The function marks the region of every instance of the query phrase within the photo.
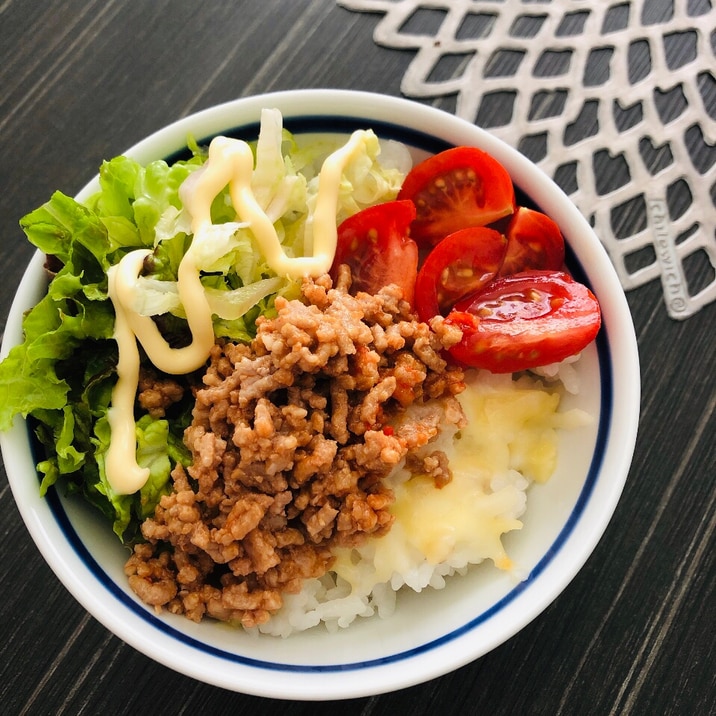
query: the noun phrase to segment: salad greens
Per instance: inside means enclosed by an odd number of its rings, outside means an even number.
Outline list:
[[[17,414],[28,417],[46,454],[37,466],[43,494],[57,482],[69,493],[78,493],[104,513],[121,541],[137,539],[140,522],[152,513],[161,496],[170,490],[170,473],[176,463],[188,463],[191,456],[181,440],[193,407],[190,390],[160,418],[136,409],[137,459],[140,466],[150,468],[150,479],[136,494],[122,495],[114,493],[104,472],[104,457],[111,437],[107,415],[116,378],[117,346],[113,338],[114,310],[108,295],[107,270],[131,250],[144,247],[154,250],[138,283],[136,312],[154,317],[165,336],[180,343],[187,338],[187,329],[176,286],[177,268],[191,240],[191,219],[183,208],[182,196],[206,161],[207,149],[190,140],[191,158],[173,163],[154,161],[146,166],[122,155],[101,164],[98,192],[83,204],[58,191],[44,204],[19,222],[30,242],[46,255],[49,283],[46,295],[23,319],[24,342],[12,348],[0,364],[0,430],[8,430]],[[200,261],[203,282],[213,313],[215,336],[235,341],[250,341],[259,315],[272,315],[275,295],[298,296],[298,283],[273,274],[255,249],[250,229],[238,221],[226,189],[212,202],[213,242]],[[278,111],[263,112],[260,136],[253,146],[256,160],[251,189],[274,225],[288,255],[301,255],[311,247],[311,217],[322,160],[343,141],[324,137],[301,142],[285,131]],[[405,174],[403,168],[382,166],[376,161],[380,148],[377,137],[345,171],[340,186],[337,222],[366,206],[394,198]],[[188,386],[197,376],[178,376]]]

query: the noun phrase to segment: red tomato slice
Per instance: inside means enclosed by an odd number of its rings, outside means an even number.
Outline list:
[[[515,197],[513,184],[505,168],[489,154],[475,147],[457,147],[438,153],[417,165],[407,174],[397,199],[410,199],[416,203],[417,216],[411,227],[411,235],[420,246],[428,247],[436,244],[446,236],[461,228],[488,225],[512,213],[515,207]]]
[[[415,289],[415,308],[421,321],[426,321],[438,314],[446,314],[458,300],[481,289],[496,276],[504,258],[508,240],[498,231],[485,227],[469,227],[450,234],[430,251],[418,273]]]
[[[449,350],[455,359],[468,366],[487,369],[496,373],[514,372],[560,361],[581,351],[595,338],[601,324],[601,315],[598,302],[589,289],[561,271],[530,271],[496,279],[483,290],[459,302],[445,320],[463,329],[463,340]]]
[[[418,263],[418,249],[416,243],[409,237],[410,225],[416,214],[415,205],[409,201],[391,201],[364,209],[343,221],[338,228],[337,248],[333,263],[329,273],[335,281],[340,264],[346,264],[351,268],[353,279],[352,290],[374,294],[389,284],[397,284],[403,291],[403,297],[412,304]]]
[[[565,254],[564,239],[558,226],[552,219],[541,212],[524,207],[519,207],[511,219],[506,230],[508,241],[507,252],[499,274],[503,276],[517,273],[527,270],[559,270],[563,267]]]

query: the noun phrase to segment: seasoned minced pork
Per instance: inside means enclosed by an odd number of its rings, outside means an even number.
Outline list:
[[[259,320],[256,337],[250,345],[223,342],[214,346],[185,439],[194,459],[187,471],[179,465],[173,472],[173,492],[165,497],[141,529],[146,542],[137,545],[125,568],[131,587],[147,603],[198,621],[206,616],[252,626],[265,622],[282,604],[282,593],[300,591],[304,579],[321,575],[331,568],[333,546],[357,545],[369,535],[383,535],[390,527],[393,496],[382,480],[404,458],[413,470],[433,475],[437,488],[451,479],[444,454],[422,450],[420,460],[412,454],[436,436],[442,424],[464,425],[464,416],[455,396],[464,389],[462,370],[445,364],[440,351],[460,339],[460,333],[437,317],[430,326],[416,320],[395,286],[374,295],[349,293],[350,273],[345,269],[333,288],[329,276],[303,281],[303,300],[276,299],[277,317]]]

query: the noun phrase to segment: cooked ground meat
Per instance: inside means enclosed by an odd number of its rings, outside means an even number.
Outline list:
[[[382,535],[391,527],[393,493],[385,486],[384,477],[404,459],[422,473],[433,474],[438,487],[450,480],[446,457],[435,451],[415,460],[413,453],[434,438],[446,421],[459,426],[465,421],[456,396],[464,387],[462,370],[447,366],[440,351],[460,339],[460,333],[437,317],[430,326],[416,320],[397,288],[388,287],[376,295],[350,295],[350,274],[345,270],[333,288],[329,276],[303,282],[303,301],[276,298],[277,317],[259,319],[256,337],[250,345],[221,343],[214,346],[185,439],[194,459],[188,470],[178,465],[173,472],[173,488],[141,528],[146,543],[139,544],[125,566],[130,585],[145,602],[198,621],[205,615],[250,626],[265,622],[282,605],[282,594],[300,591],[304,579],[323,575],[331,567],[333,547],[358,544],[369,535]]]
[[[159,375],[156,371],[143,367],[140,373],[138,385],[138,394],[137,399],[141,407],[154,418],[164,417],[168,408],[181,400],[184,395],[185,387],[175,379],[165,375]]]

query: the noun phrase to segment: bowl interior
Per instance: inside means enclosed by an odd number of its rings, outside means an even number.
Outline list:
[[[138,601],[127,585],[122,568],[127,555],[105,523],[88,508],[53,491],[48,499],[40,499],[34,474],[33,447],[24,421],[18,419],[12,431],[2,436],[3,454],[13,492],[26,524],[43,555],[67,588],[100,622],[138,650],[182,673],[226,688],[272,697],[321,699],[355,697],[400,688],[432,678],[475,659],[509,638],[552,602],[588,558],[616,506],[631,459],[638,416],[638,366],[633,330],[621,287],[602,246],[568,199],[537,169],[514,150],[471,125],[439,111],[404,100],[350,92],[303,91],[238,100],[177,122],[126,152],[141,161],[179,156],[190,134],[202,142],[219,133],[254,140],[262,107],[281,108],[287,128],[297,134],[323,132],[346,134],[355,129],[372,127],[380,137],[408,143],[417,158],[455,144],[473,144],[490,152],[508,168],[519,191],[559,223],[568,242],[568,268],[593,289],[603,308],[603,328],[595,344],[587,348],[577,366],[581,389],[579,395],[565,397],[564,408],[581,407],[595,418],[591,424],[562,435],[557,470],[547,484],[530,487],[523,529],[508,535],[504,541],[521,579],[483,563],[450,580],[446,589],[400,594],[396,613],[387,619],[357,620],[350,628],[334,634],[320,628],[284,639],[250,635],[209,620],[197,625],[181,617],[156,614]],[[41,257],[35,257],[22,280],[8,323],[2,351],[21,339],[21,311],[35,303],[42,291]],[[78,196],[86,196],[96,188],[96,178]]]

